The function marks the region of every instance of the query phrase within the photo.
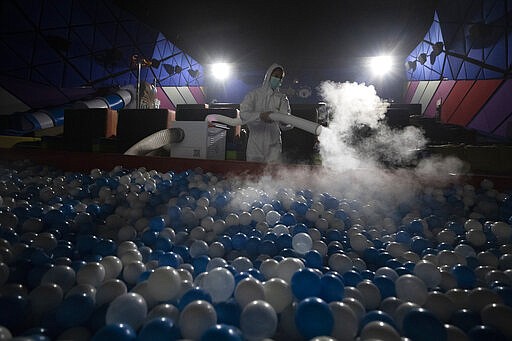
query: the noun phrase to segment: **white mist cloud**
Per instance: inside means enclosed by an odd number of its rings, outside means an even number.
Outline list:
[[[252,179],[246,179],[234,196],[233,204],[236,206],[256,200],[262,191],[272,197],[281,200],[284,192],[291,194],[292,199],[298,190],[309,189],[318,193],[328,193],[344,200],[355,200],[365,203],[369,210],[378,215],[372,219],[382,219],[402,203],[409,204],[429,181],[436,184],[446,183],[454,180],[453,174],[460,174],[464,166],[463,162],[456,158],[426,157],[424,153],[427,141],[421,129],[413,126],[407,126],[401,129],[389,127],[386,123],[385,116],[389,104],[378,97],[374,87],[356,83],[325,81],[319,87],[320,93],[329,111],[329,123],[319,136],[322,167],[308,167],[296,166],[278,167],[269,164],[269,172]]]
[[[384,119],[389,103],[385,102],[378,97],[373,86],[349,82],[341,83],[326,81],[319,86],[320,93],[325,102],[331,114],[331,120],[328,129],[324,129],[319,138],[321,155],[324,166],[336,169],[348,169],[356,167],[375,167],[381,162],[402,165],[408,163],[416,156],[416,152],[425,146],[426,141],[420,129],[410,126],[400,129],[392,129],[386,125]]]

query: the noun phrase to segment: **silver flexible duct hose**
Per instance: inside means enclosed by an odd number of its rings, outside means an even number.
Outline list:
[[[178,143],[183,141],[185,135],[183,129],[179,128],[171,128],[167,129],[164,129],[146,137],[129,148],[123,155],[146,155],[153,151],[166,146],[172,143]]]

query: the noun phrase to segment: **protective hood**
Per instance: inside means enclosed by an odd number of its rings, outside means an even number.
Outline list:
[[[262,86],[270,87],[270,78],[272,73],[274,69],[278,68],[282,68],[284,74],[284,68],[282,65],[275,63],[274,63],[267,69],[263,82]]]

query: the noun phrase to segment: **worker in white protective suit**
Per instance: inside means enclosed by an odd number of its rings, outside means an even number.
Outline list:
[[[290,105],[287,96],[279,91],[284,75],[284,70],[282,66],[278,64],[273,64],[268,68],[261,86],[249,92],[240,104],[240,116],[243,124],[246,124],[249,130],[249,136],[246,151],[246,161],[274,163],[280,162],[282,150],[281,130],[293,129],[292,125],[282,123],[271,119],[269,115],[273,113],[285,114],[290,115]]]

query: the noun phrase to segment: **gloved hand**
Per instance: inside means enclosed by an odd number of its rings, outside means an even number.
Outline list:
[[[272,118],[271,120],[269,116],[269,115],[273,113],[270,111],[266,111],[268,112],[264,112],[260,113],[260,120],[264,122],[269,123],[273,122]]]

